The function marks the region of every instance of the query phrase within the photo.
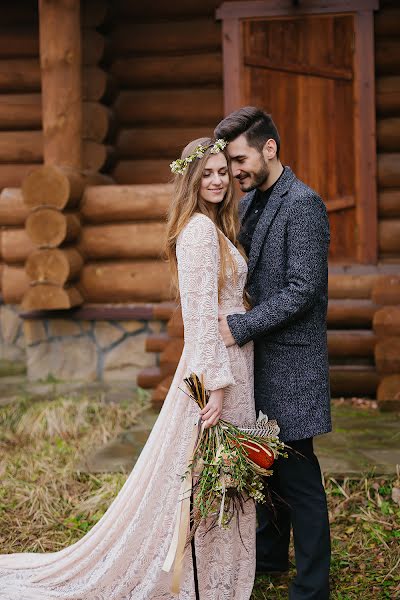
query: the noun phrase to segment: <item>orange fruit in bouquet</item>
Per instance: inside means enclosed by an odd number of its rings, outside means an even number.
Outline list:
[[[265,469],[269,469],[272,465],[275,459],[274,453],[269,447],[266,443],[251,440],[245,437],[239,436],[238,439],[247,455],[250,460],[260,467]]]

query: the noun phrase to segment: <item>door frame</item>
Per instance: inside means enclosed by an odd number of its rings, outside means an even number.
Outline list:
[[[216,10],[216,17],[222,21],[224,99],[224,114],[226,115],[242,106],[241,98],[242,58],[241,22],[248,19],[290,17],[298,16],[330,14],[352,14],[354,19],[354,57],[353,61],[354,77],[354,127],[355,177],[357,253],[356,259],[359,263],[376,264],[378,257],[377,173],[376,139],[374,34],[373,11],[379,9],[379,0],[326,0],[322,3],[318,0],[251,0],[225,2]],[[331,204],[331,210],[336,208]]]

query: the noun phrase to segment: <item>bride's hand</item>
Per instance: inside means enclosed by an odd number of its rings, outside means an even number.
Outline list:
[[[224,389],[222,388],[210,392],[210,396],[208,401],[205,407],[200,412],[205,429],[217,424],[220,418],[222,411],[223,400],[224,394]]]

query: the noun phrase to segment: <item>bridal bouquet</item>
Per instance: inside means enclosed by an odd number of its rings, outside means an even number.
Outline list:
[[[286,456],[284,443],[279,440],[279,428],[276,421],[268,421],[268,417],[261,412],[254,428],[239,428],[226,421],[220,419],[216,426],[207,429],[201,428],[187,472],[181,477],[185,480],[191,472],[193,479],[193,499],[191,537],[203,519],[214,518],[211,526],[227,527],[234,516],[238,514],[247,498],[252,498],[259,503],[271,502],[262,477],[272,475],[271,465],[278,456]],[[203,409],[207,403],[210,395],[197,375],[193,374],[184,380],[191,398]]]

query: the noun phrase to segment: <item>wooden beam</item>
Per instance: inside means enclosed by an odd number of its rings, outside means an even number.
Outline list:
[[[82,150],[81,146],[82,130],[82,106],[81,71],[82,58],[81,45],[80,0],[60,0],[56,2],[49,0],[40,0],[39,4],[40,60],[42,76],[42,103],[44,142],[44,160],[46,164],[80,168],[82,163]]]
[[[373,24],[373,12],[362,11],[354,15],[354,38],[355,42],[354,57],[354,131],[356,143],[354,155],[355,159],[355,179],[357,200],[356,213],[356,218],[358,230],[357,257],[361,263],[376,263],[378,254],[377,200],[376,185],[376,161],[375,106]]]
[[[291,16],[290,17],[301,16],[307,14],[329,14],[352,12],[359,10],[377,10],[379,7],[379,0],[326,0],[322,3],[321,0],[303,0],[296,5],[292,0],[247,0],[245,1],[238,1],[224,2],[219,8],[216,13],[217,19],[241,18]]]

